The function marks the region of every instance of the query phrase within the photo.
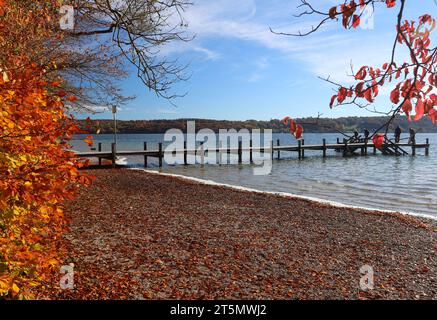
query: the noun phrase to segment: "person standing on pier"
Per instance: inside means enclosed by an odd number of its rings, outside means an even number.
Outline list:
[[[395,143],[399,143],[400,141],[402,131],[399,125],[398,125],[395,130]],[[410,133],[411,135],[411,131],[410,129]]]
[[[366,129],[364,129],[364,141],[367,142],[369,138],[370,132]]]
[[[355,129],[353,138],[353,142],[359,142],[359,134],[358,130]]]
[[[411,129],[409,130],[410,136],[408,142],[410,144],[416,144],[416,138],[415,140],[416,132],[413,128],[409,128]]]

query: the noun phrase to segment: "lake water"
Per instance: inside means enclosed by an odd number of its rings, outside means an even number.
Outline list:
[[[158,168],[156,159],[150,158],[149,163],[150,169],[204,179],[222,183],[236,185],[265,191],[284,192],[313,197],[350,205],[431,215],[437,217],[437,134],[417,134],[417,143],[424,143],[427,137],[431,141],[430,156],[424,156],[424,149],[419,149],[416,156],[393,157],[378,155],[374,156],[371,151],[367,157],[360,156],[343,158],[341,154],[334,151],[328,151],[328,157],[323,160],[321,151],[306,151],[304,160],[297,160],[297,153],[281,152],[281,160],[274,160],[272,170],[269,175],[258,176],[253,174],[253,165],[246,163],[238,165],[236,156],[232,157],[232,165],[206,165],[202,168],[199,164],[186,166],[180,165],[173,166],[165,165],[162,169]],[[148,142],[148,149],[156,149],[159,142],[163,140],[163,134],[118,134],[118,150],[142,150],[144,141]],[[339,134],[316,134],[306,133],[305,144],[320,144],[323,138],[327,139],[327,143],[335,143],[337,137],[343,139]],[[102,142],[103,150],[110,150],[110,145],[113,140],[113,135],[97,135],[94,143]],[[281,145],[298,144],[290,134],[273,134],[273,140],[280,139]],[[73,150],[90,151],[89,147],[80,140],[83,136],[77,136],[72,142]],[[143,167],[143,157],[127,157],[128,165],[134,167]],[[405,149],[410,153],[410,147]]]

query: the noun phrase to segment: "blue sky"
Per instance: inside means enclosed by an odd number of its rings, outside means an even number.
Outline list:
[[[325,117],[364,115],[376,114],[350,106],[330,110],[328,106],[333,90],[332,86],[317,78],[330,76],[334,80],[347,84],[352,81],[349,75],[351,62],[356,69],[363,64],[378,66],[388,60],[395,33],[394,25],[397,9],[386,9],[384,5],[377,6],[373,21],[373,29],[344,30],[339,22],[332,21],[316,33],[304,38],[275,35],[269,31],[269,26],[277,31],[290,32],[306,30],[318,21],[317,16],[295,17],[300,0],[195,0],[193,6],[189,7],[184,16],[188,24],[188,32],[197,36],[189,43],[175,43],[162,49],[161,54],[171,58],[177,57],[182,64],[189,63],[188,71],[191,75],[190,80],[176,84],[173,92],[187,95],[174,101],[176,107],[146,89],[134,75],[123,82],[122,86],[125,94],[138,97],[121,108],[118,115],[119,119],[151,119],[200,118],[239,120],[251,119],[264,120],[286,116],[299,117],[316,116],[320,112]],[[433,0],[407,1],[406,18],[413,19],[425,13],[437,14],[437,8]],[[376,105],[380,110],[389,109],[387,96],[390,88],[382,90]],[[312,0],[314,5],[327,11],[333,5],[342,2],[338,0]],[[78,117],[110,118],[112,114],[105,112],[94,115],[82,114]]]

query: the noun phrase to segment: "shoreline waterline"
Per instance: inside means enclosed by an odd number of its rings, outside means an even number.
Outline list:
[[[141,171],[152,174],[164,176],[177,178],[188,181],[196,182],[205,185],[224,187],[229,189],[254,193],[279,196],[285,198],[305,200],[338,208],[353,209],[362,210],[370,212],[377,212],[391,214],[399,214],[437,221],[437,217],[432,215],[403,211],[387,210],[375,208],[357,206],[345,204],[335,201],[323,199],[315,197],[301,195],[285,192],[266,191],[252,188],[229,184],[216,182],[212,180],[209,180],[177,174],[163,172],[152,170],[137,168],[127,168],[128,170]]]

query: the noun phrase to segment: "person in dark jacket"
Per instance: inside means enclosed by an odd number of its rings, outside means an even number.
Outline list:
[[[402,131],[399,125],[398,125],[395,130],[395,142],[398,143],[400,142],[401,135]]]
[[[364,137],[365,141],[368,141],[370,133],[367,129],[364,129]]]

